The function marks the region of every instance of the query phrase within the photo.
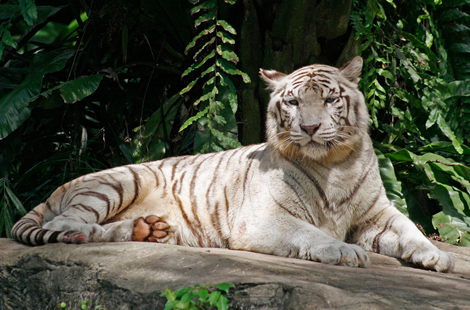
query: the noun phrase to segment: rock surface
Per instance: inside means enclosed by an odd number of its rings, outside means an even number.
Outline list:
[[[144,243],[110,243],[75,245],[55,244],[38,247],[28,247],[7,239],[0,239],[0,309],[59,309],[61,301],[78,308],[79,302],[89,299],[93,305],[97,302],[108,309],[163,309],[166,299],[158,296],[167,286],[173,290],[196,284],[230,282],[235,283],[236,288],[231,290],[229,301],[232,309],[470,309],[470,248],[462,248],[438,243],[441,249],[453,252],[456,259],[456,268],[453,274],[442,274],[409,266],[396,259],[370,253],[371,266],[367,268],[355,268],[321,264],[297,259],[290,259],[254,253],[219,249],[202,249]]]

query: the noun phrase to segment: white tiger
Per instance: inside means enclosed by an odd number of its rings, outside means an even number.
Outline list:
[[[454,263],[452,255],[439,250],[422,235],[411,221],[393,207],[387,198],[379,173],[377,161],[368,132],[369,118],[363,95],[357,88],[363,61],[361,57],[356,57],[340,69],[324,65],[312,65],[301,68],[288,75],[271,70],[260,70],[260,74],[272,92],[267,115],[267,143],[249,146],[217,153],[171,158],[153,162],[119,167],[80,177],[58,188],[45,203],[40,204],[15,224],[11,233],[17,241],[32,245],[56,242],[79,243],[85,242],[144,241],[199,247],[222,247],[311,260],[325,263],[365,267],[370,264],[366,250],[403,259],[429,269],[445,272],[453,271]]]

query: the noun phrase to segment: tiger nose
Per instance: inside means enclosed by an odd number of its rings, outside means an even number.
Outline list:
[[[318,124],[308,125],[301,125],[301,127],[309,136],[313,136],[316,132],[320,126],[321,125],[319,122]]]

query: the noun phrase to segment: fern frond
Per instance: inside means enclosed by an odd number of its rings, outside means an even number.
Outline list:
[[[233,63],[236,64],[238,63],[239,59],[235,52],[225,46],[221,45],[218,45],[217,48],[217,53],[224,58],[224,59]]]
[[[215,51],[212,51],[211,53],[206,56],[203,60],[199,61],[192,65],[187,69],[183,72],[182,77],[184,77],[186,76],[195,70],[200,68],[202,66],[210,59],[215,57]]]
[[[207,42],[194,54],[193,59],[196,60],[197,60],[197,58],[206,48],[215,43],[216,39],[214,36],[213,38],[212,38]]]
[[[217,66],[223,70],[225,72],[231,75],[240,75],[245,83],[250,83],[251,81],[250,77],[245,73],[235,67],[234,64],[224,59],[217,59]]]
[[[186,46],[185,53],[186,54],[188,53],[190,49],[191,49],[195,46],[197,41],[205,36],[209,35],[209,34],[213,33],[216,28],[216,26],[215,24],[210,26],[206,29],[203,29],[200,33],[193,38],[190,43]]]
[[[218,26],[222,27],[225,31],[234,35],[236,35],[237,34],[235,29],[227,22],[224,20],[217,20],[217,26]]]
[[[201,4],[194,7],[190,10],[191,15],[197,14],[198,13],[202,10],[210,10],[216,8],[217,4],[217,0],[209,0],[207,1],[206,1]]]
[[[228,92],[227,98],[229,102],[231,109],[234,115],[237,111],[238,107],[238,99],[237,92],[235,86],[231,80],[226,74],[222,72],[218,72],[217,75],[220,79],[220,83],[223,87],[227,87],[229,91]]]
[[[183,90],[181,90],[179,94],[182,96],[183,95],[191,90],[200,78],[199,77],[189,83]]]
[[[227,43],[233,45],[235,44],[235,40],[228,34],[222,31],[218,31],[217,33],[217,37],[219,37],[222,41],[223,43]]]
[[[185,129],[194,122],[205,116],[209,111],[209,107],[208,105],[205,109],[199,112],[194,116],[187,119],[185,123],[183,124],[179,130],[179,132],[183,131]]]
[[[206,22],[213,20],[215,20],[216,16],[216,13],[213,11],[209,11],[205,14],[204,14],[197,18],[195,22],[195,26],[197,27],[203,23]]]

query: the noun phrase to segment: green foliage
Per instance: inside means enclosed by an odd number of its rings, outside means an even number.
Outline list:
[[[219,310],[224,310],[228,309],[228,301],[226,296],[231,288],[235,287],[233,283],[222,283],[220,284],[212,284],[196,285],[193,287],[185,287],[181,288],[176,291],[172,291],[166,287],[164,292],[159,295],[162,297],[166,297],[167,301],[164,310],[178,309],[183,310],[208,309],[215,306]]]
[[[236,135],[238,131],[235,116],[238,106],[237,91],[231,77],[240,75],[245,83],[249,83],[250,79],[248,75],[235,67],[239,59],[231,47],[236,43],[232,37],[236,34],[236,30],[226,21],[220,18],[221,6],[228,4],[233,5],[236,1],[207,0],[201,3],[196,2],[190,12],[197,17],[194,23],[197,28],[202,29],[186,47],[185,54],[191,52],[194,63],[183,72],[182,78],[199,73],[179,94],[184,95],[202,83],[202,95],[193,103],[201,109],[196,115],[191,117],[181,126],[180,132],[192,124],[198,127],[195,139],[195,152],[218,151],[229,148],[235,148],[241,146]]]
[[[389,178],[384,179],[387,188],[395,184],[396,189],[402,186],[410,217],[429,233],[437,229],[442,237],[455,244],[468,245],[470,226],[470,177],[469,170],[470,110],[466,107],[470,101],[470,67],[463,64],[470,56],[467,37],[461,35],[470,27],[470,21],[466,12],[469,7],[461,7],[468,2],[450,4],[444,1],[356,0],[351,18],[357,41],[361,41],[360,51],[365,61],[365,71],[360,85],[366,97],[371,112],[373,140],[378,141],[376,147],[393,163],[398,178],[396,182]]]
[[[9,1],[0,5],[0,236],[8,236],[13,223],[28,210],[47,198],[56,187],[80,175],[110,167],[192,152],[194,148],[194,133],[177,133],[189,113],[179,92],[182,87],[180,78],[186,61],[183,50],[192,37],[189,7],[185,0],[170,3],[166,0],[146,1],[42,1],[36,6],[34,0]]]
[[[4,179],[0,179],[0,232],[6,232],[6,237],[11,237],[11,230],[14,224],[14,219],[19,216],[26,214],[26,210],[21,202],[13,191],[7,179],[3,178]]]

